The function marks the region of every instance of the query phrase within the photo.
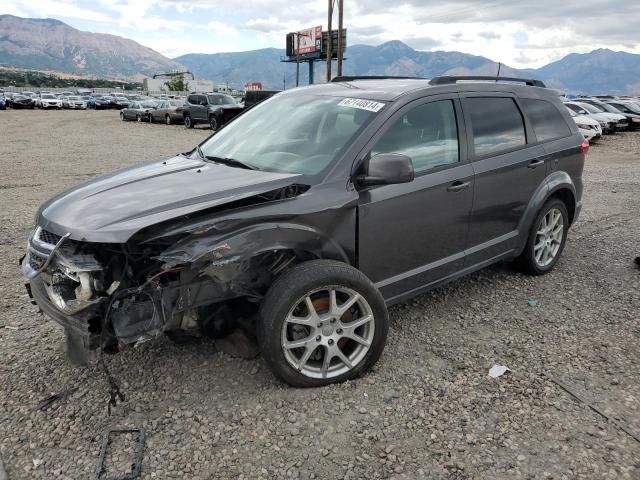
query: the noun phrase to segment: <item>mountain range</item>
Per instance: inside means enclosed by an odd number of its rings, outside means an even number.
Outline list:
[[[208,54],[193,53],[170,59],[151,49],[128,39],[113,35],[80,31],[55,19],[30,19],[0,14],[0,65],[79,74],[91,77],[137,80],[155,73],[185,68],[193,72],[197,78],[209,79],[218,84],[228,84],[237,88],[249,81],[260,81],[265,88],[291,87],[295,80],[295,64],[280,62],[285,53],[284,49],[268,48],[243,52]],[[399,41],[390,41],[377,46],[363,45],[349,45],[345,54],[344,75],[390,75],[423,77],[428,78],[441,75],[496,75],[498,63],[485,57],[456,52],[434,51],[418,51]],[[640,55],[603,49],[583,54],[572,54],[538,69],[515,69],[502,65],[501,76],[529,77],[541,79],[551,87],[573,92],[593,93],[640,93]],[[316,63],[316,83],[325,78],[325,63]],[[307,64],[301,66],[301,83],[307,83]]]
[[[113,35],[80,31],[60,21],[53,19],[33,19],[16,17],[11,15],[0,15],[0,64],[11,67],[18,67],[86,75],[90,77],[135,80],[139,80],[156,72],[180,68],[179,64],[155,51],[132,40]]]

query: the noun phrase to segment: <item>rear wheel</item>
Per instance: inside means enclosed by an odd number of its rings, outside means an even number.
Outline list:
[[[340,262],[317,260],[304,263],[284,274],[272,285],[261,306],[258,330],[258,338],[263,356],[274,373],[288,384],[298,387],[314,387],[340,382],[358,377],[376,363],[384,348],[388,329],[388,315],[383,297],[366,276],[356,269]]]
[[[190,114],[189,116],[188,114],[184,116],[184,122],[185,128],[189,129],[193,128],[193,124]]]
[[[153,123],[153,117],[151,113],[149,113],[148,116],[148,121],[149,123]]]
[[[138,113],[136,116],[136,121],[138,122],[142,122],[142,118]]]
[[[126,118],[123,112],[120,112],[120,117],[123,122],[124,120],[125,122]]]
[[[567,208],[564,202],[556,198],[552,198],[543,206],[534,222],[525,248],[518,261],[524,272],[534,275],[542,275],[551,271],[559,260],[565,245],[569,226],[569,218]]]
[[[171,125],[172,121],[171,122],[171,118],[169,114],[168,113],[165,117],[165,122],[167,125]]]

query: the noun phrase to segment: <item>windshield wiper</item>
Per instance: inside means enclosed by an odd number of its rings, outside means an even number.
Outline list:
[[[203,158],[211,161],[229,166],[238,168],[242,168],[252,170],[259,170],[258,168],[248,163],[244,162],[231,158],[227,158],[212,156],[204,156]],[[202,154],[202,153],[198,146],[199,153]]]

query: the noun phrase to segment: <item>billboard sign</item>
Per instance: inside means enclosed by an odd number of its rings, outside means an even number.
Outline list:
[[[299,55],[321,51],[322,35],[322,26],[317,26],[315,27],[300,31],[293,34],[293,55]]]

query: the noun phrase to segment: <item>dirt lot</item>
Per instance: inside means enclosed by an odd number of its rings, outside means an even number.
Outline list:
[[[389,343],[374,372],[354,382],[311,391],[286,388],[271,375],[262,360],[238,360],[217,352],[213,341],[182,347],[162,338],[106,360],[127,398],[107,415],[108,384],[98,368],[73,369],[64,362],[62,330],[29,304],[18,265],[39,204],[66,187],[117,168],[187,150],[209,134],[209,130],[120,122],[116,112],[74,112],[8,111],[0,113],[0,363],[0,455],[10,479],[55,478],[93,478],[103,431],[114,426],[143,426],[147,434],[142,478],[228,479],[288,478],[571,479],[640,479],[640,443],[549,380],[556,378],[640,439],[640,274],[631,262],[640,252],[640,133],[609,136],[593,148],[586,167],[585,207],[578,223],[571,231],[563,258],[553,274],[539,278],[522,277],[508,265],[499,265],[392,309]],[[35,408],[44,397],[77,386],[69,396],[41,412]],[[486,376],[493,362],[508,366],[512,371],[497,380]],[[124,446],[113,461],[126,465]]]

